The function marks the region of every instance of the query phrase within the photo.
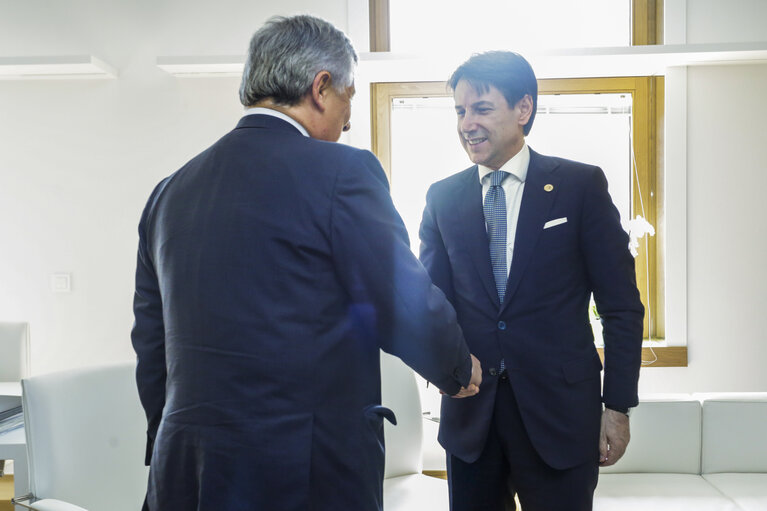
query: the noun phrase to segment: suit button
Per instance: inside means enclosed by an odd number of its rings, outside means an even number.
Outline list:
[[[507,326],[505,322],[503,321],[499,321],[497,325],[499,330],[505,330]]]
[[[492,376],[496,376],[497,375],[497,371],[496,368],[490,368],[489,370],[489,374]]]

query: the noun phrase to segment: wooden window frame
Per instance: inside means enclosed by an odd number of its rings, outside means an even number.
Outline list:
[[[389,0],[369,0],[369,43],[371,52],[390,52],[390,19]]]
[[[631,22],[632,26],[631,35],[631,43],[633,46],[644,45],[652,45],[663,44],[663,21],[664,17],[663,4],[663,0],[632,0],[631,13]]]

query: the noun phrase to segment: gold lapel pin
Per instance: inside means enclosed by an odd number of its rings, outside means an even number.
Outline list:
[[[547,184],[544,186],[544,190],[547,192],[551,192],[554,188],[555,187],[551,184]]]

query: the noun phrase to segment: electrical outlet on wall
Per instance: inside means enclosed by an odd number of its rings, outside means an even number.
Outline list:
[[[50,275],[50,286],[51,290],[55,293],[67,293],[71,292],[71,273],[55,273]]]

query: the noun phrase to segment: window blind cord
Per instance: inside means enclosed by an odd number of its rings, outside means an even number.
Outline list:
[[[649,243],[646,239],[645,247],[646,285],[646,294],[648,302],[646,306],[648,321],[648,345],[650,352],[654,358],[651,360],[642,360],[642,366],[648,366],[653,364],[658,361],[658,357],[654,350],[652,344],[652,310],[650,302],[650,288],[649,284],[650,280],[649,265]],[[640,206],[642,217],[646,219],[646,217],[638,171],[634,149],[633,126],[632,127],[633,116],[629,120],[630,151],[631,149],[632,168],[637,184]],[[646,234],[642,237],[647,238]]]

